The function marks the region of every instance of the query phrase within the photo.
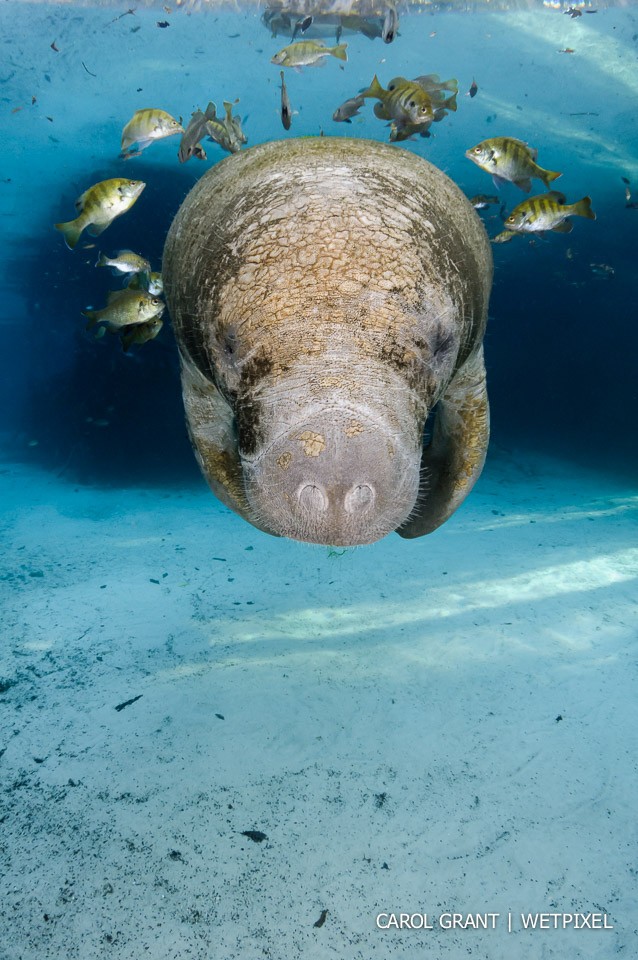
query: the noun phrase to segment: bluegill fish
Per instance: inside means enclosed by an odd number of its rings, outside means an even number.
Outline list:
[[[421,85],[413,81],[409,81],[401,77],[396,78],[389,84],[388,89],[383,89],[375,73],[369,88],[361,92],[362,98],[373,98],[380,101],[374,108],[375,115],[381,119],[394,120],[400,123],[409,123],[417,125],[433,122],[434,112],[431,98]]]
[[[164,110],[156,108],[143,108],[135,112],[133,116],[123,128],[121,142],[122,157],[126,159],[138,155],[153,142],[180,133],[185,133],[181,123]],[[136,152],[129,149],[134,145],[138,145]]]
[[[339,38],[343,28],[356,33],[360,33],[371,40],[382,36],[384,19],[378,18],[368,18],[355,14],[346,14],[339,17],[338,34]]]
[[[142,291],[133,290],[126,288],[119,291],[113,291],[107,297],[107,305],[100,310],[88,309],[81,312],[88,320],[86,327],[88,331],[98,324],[103,324],[112,332],[117,332],[122,328],[135,324],[144,323],[162,315],[165,308],[164,302],[159,298]]]
[[[465,156],[491,175],[496,186],[500,187],[504,182],[512,182],[526,192],[531,192],[531,178],[540,178],[548,189],[551,182],[561,176],[561,173],[547,170],[537,165],[536,161],[538,151],[516,138],[504,137],[497,137],[483,141],[465,152]]]
[[[415,78],[414,82],[418,83],[426,92],[432,93],[438,91],[448,91],[454,93],[458,93],[458,82],[456,78],[451,78],[442,82],[438,74],[427,74]]]
[[[381,34],[383,42],[390,43],[394,40],[398,32],[399,18],[395,7],[393,3],[389,3],[383,23],[382,34]]]
[[[127,289],[138,290],[142,290],[154,296],[160,296],[163,292],[163,280],[160,272],[152,271],[148,273],[133,274],[127,284]]]
[[[571,216],[579,216],[593,220],[597,218],[591,207],[591,198],[587,196],[572,204],[567,204],[565,196],[557,191],[552,191],[545,194],[530,198],[518,205],[504,221],[504,226],[507,231],[518,233],[530,233],[550,230],[561,233],[569,233],[572,229],[572,223],[566,219]]]
[[[432,119],[425,122],[414,123],[401,119],[394,119],[390,125],[390,141],[395,142],[411,139],[417,134],[426,138],[430,136],[429,128],[433,122],[439,122],[447,116],[448,112],[457,110],[457,83],[456,79],[441,81],[436,73],[415,78],[412,82],[422,88],[431,101],[432,107]],[[406,81],[402,78],[394,78],[388,85],[388,90],[392,91]],[[378,117],[385,118],[385,112],[383,104],[375,104],[374,112]]]
[[[129,250],[122,250],[110,258],[101,253],[96,263],[96,267],[109,267],[120,275],[127,274],[150,273],[150,262],[144,257]]]
[[[205,114],[199,109],[192,113],[190,121],[181,138],[178,153],[178,158],[181,163],[185,163],[193,156],[199,159],[206,159],[206,155],[200,141],[206,134],[205,126],[207,121]]]
[[[209,137],[227,151],[233,153],[239,152],[241,145],[247,143],[247,138],[243,132],[240,118],[232,115],[232,108],[234,104],[224,100],[225,116],[223,120],[218,118],[216,112],[216,106],[213,102],[209,103],[205,113],[206,120],[205,131]],[[238,98],[234,103],[239,103]]]
[[[337,122],[346,122],[351,123],[351,118],[359,115],[359,110],[365,103],[363,96],[359,95],[355,97],[348,99],[335,110],[331,118]]]
[[[132,344],[141,345],[157,337],[163,326],[163,320],[158,316],[146,322],[125,327],[120,333],[121,342],[124,352],[128,351]]]
[[[82,194],[75,203],[78,215],[74,220],[55,224],[55,228],[61,231],[68,247],[73,250],[85,228],[93,236],[98,236],[111,224],[113,220],[127,211],[136,201],[146,185],[144,182],[120,178],[113,178],[95,184]]]
[[[271,63],[286,67],[294,67],[309,66],[315,64],[325,57],[332,56],[343,61],[347,61],[347,44],[345,43],[330,47],[317,40],[303,40],[291,44],[283,48],[272,57]]]

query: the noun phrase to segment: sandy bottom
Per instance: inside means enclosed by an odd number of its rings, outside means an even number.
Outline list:
[[[0,892],[3,960],[56,958],[341,960],[402,959],[570,960],[634,955],[638,920],[636,840],[638,730],[636,493],[616,479],[524,455],[493,458],[465,508],[434,535],[408,543],[393,535],[381,544],[344,553],[268,538],[218,505],[206,489],[85,489],[20,465],[4,464],[0,476],[3,523],[0,688]],[[520,913],[598,913],[612,929],[523,930]],[[431,929],[378,929],[377,914],[426,913]],[[498,914],[488,929],[444,928],[447,913]]]

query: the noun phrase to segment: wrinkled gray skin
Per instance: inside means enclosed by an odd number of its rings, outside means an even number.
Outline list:
[[[344,546],[374,542],[394,530],[407,539],[427,534],[444,522],[466,497],[482,470],[488,440],[489,420],[482,346],[492,274],[491,252],[483,226],[468,200],[441,171],[407,151],[376,142],[343,138],[302,138],[264,144],[232,156],[215,165],[193,188],[175,217],[164,250],[163,274],[166,296],[180,350],[183,393],[190,434],[199,463],[213,491],[228,506],[263,531],[303,541]],[[436,405],[432,442],[424,446],[425,420]]]

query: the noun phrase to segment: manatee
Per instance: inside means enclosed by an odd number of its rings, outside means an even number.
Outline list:
[[[172,222],[165,244],[162,275],[180,355],[183,396],[189,431],[196,456],[212,490],[224,504],[264,532],[306,542],[343,546],[371,543],[396,530],[404,538],[417,538],[438,528],[465,499],[482,471],[489,436],[489,413],[482,346],[493,267],[488,237],[470,202],[444,173],[418,156],[388,144],[351,138],[300,138],[261,144],[229,157],[212,167],[190,191]]]

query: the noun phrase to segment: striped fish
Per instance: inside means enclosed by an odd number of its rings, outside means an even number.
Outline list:
[[[572,204],[567,204],[565,196],[557,191],[552,191],[545,194],[530,198],[515,207],[511,214],[504,220],[504,226],[507,231],[519,233],[530,233],[550,230],[561,233],[569,233],[572,229],[572,223],[566,219],[571,216],[579,216],[593,220],[597,218],[591,207],[591,198],[587,196]]]
[[[87,330],[98,324],[103,324],[112,332],[117,332],[123,328],[136,324],[144,323],[161,316],[164,311],[165,306],[162,300],[145,292],[126,288],[122,290],[110,292],[107,296],[107,305],[99,310],[89,309],[80,312],[87,318]]]
[[[133,116],[123,128],[121,140],[122,157],[126,159],[137,155],[154,141],[180,133],[184,134],[184,129],[180,123],[164,110],[156,108],[143,108],[135,112]],[[131,152],[132,145],[137,145],[137,150]]]
[[[293,43],[283,48],[271,58],[271,63],[286,67],[294,67],[309,66],[315,64],[325,57],[331,56],[347,62],[347,44],[345,43],[330,47],[317,40],[305,40]]]
[[[78,215],[74,220],[55,224],[55,228],[62,232],[67,245],[71,250],[75,247],[83,230],[87,229],[92,236],[98,236],[111,224],[114,219],[129,210],[136,201],[145,187],[145,182],[119,178],[114,178],[96,183],[82,194],[75,203]]]
[[[431,123],[434,118],[434,110],[431,97],[418,82],[406,80],[403,76],[395,78],[389,85],[387,90],[383,88],[375,74],[369,88],[361,92],[360,96],[364,98],[373,98],[381,101],[374,108],[375,115],[381,119],[394,120],[400,124],[405,123],[416,125]]]
[[[465,156],[491,175],[496,186],[500,187],[504,182],[512,182],[526,192],[531,192],[531,178],[539,178],[548,189],[551,182],[561,176],[561,173],[543,169],[536,163],[537,151],[518,139],[507,137],[497,137],[483,141],[465,152]]]

